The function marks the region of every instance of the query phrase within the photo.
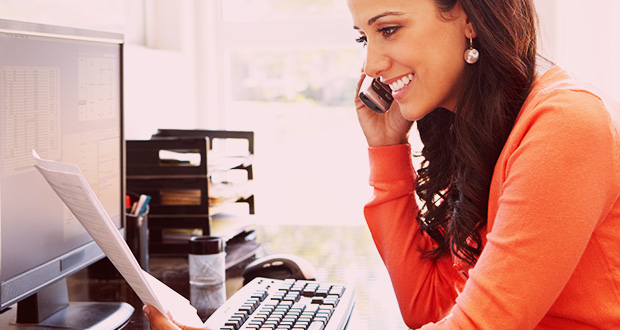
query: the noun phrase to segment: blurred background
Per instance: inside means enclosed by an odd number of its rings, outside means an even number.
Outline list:
[[[371,193],[367,183],[368,170],[366,144],[358,125],[352,101],[363,58],[362,48],[354,42],[355,36],[345,0],[0,0],[0,18],[119,32],[125,34],[125,126],[127,139],[147,139],[159,128],[194,128],[255,131],[255,157],[254,161],[256,212],[267,223],[359,225],[364,223],[362,208]],[[619,98],[620,88],[620,52],[620,19],[620,0],[535,0],[541,20],[541,52],[581,79],[594,84]],[[419,148],[414,136],[411,141]]]

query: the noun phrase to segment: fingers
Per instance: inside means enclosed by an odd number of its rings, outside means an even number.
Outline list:
[[[208,328],[197,328],[186,326],[184,326],[180,325],[181,330],[211,330]]]
[[[366,107],[366,105],[360,100],[359,95],[361,87],[366,76],[364,73],[362,73],[356,87],[354,99],[354,103],[356,108],[358,111],[364,108],[370,109]]]
[[[151,330],[181,330],[178,326],[173,323],[156,309],[152,306],[144,306],[143,310],[144,310],[146,318],[149,322]]]
[[[178,323],[174,322],[181,330],[210,330],[210,328],[198,328],[187,326],[179,325]]]
[[[143,310],[144,310],[146,317],[149,322],[151,330],[210,330],[207,328],[197,328],[181,325],[174,321],[168,312],[168,318],[161,314],[158,310],[152,306],[144,306]]]
[[[363,72],[360,76],[360,80],[359,78],[356,88],[356,92],[359,93],[359,91],[364,80],[366,76]]]

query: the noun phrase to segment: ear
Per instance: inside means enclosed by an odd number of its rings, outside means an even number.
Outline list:
[[[477,37],[477,34],[473,27],[473,26],[468,17],[467,19],[465,29],[465,36],[467,39],[471,38],[473,39]]]
[[[454,16],[452,17],[459,17],[459,20],[461,20],[463,29],[466,39],[473,38],[471,39],[476,38],[477,34],[473,27],[472,23],[466,13],[462,6],[461,1],[457,1],[454,8],[450,11],[453,11]]]

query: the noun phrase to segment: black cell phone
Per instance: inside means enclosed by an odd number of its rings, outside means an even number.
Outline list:
[[[360,89],[359,98],[364,104],[372,110],[378,113],[383,113],[387,112],[393,102],[393,98],[391,88],[387,85],[383,83],[377,78],[366,76]]]

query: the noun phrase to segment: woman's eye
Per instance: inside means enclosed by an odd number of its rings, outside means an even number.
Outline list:
[[[386,27],[379,29],[379,33],[381,33],[384,38],[388,38],[394,34],[399,28],[400,30],[400,26],[392,26],[390,27]]]
[[[362,45],[365,46],[367,45],[367,37],[365,36],[361,36],[357,38],[354,40],[358,43],[364,44]]]

